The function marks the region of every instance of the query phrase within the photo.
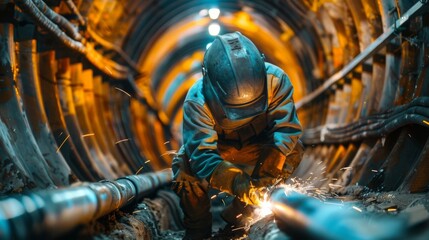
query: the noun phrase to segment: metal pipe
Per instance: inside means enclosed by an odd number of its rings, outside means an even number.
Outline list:
[[[137,73],[140,73],[137,64],[129,57],[127,53],[126,53],[118,46],[106,40],[101,36],[99,36],[96,32],[92,30],[90,26],[88,24],[87,29],[87,31],[90,35],[96,42],[105,48],[111,50],[115,51],[118,55],[120,55],[125,62]]]
[[[417,124],[429,127],[429,124],[426,123],[429,118],[429,97],[421,97],[413,99],[410,103],[393,108],[387,112],[373,115],[362,119],[356,122],[343,126],[331,126],[327,125],[313,129],[309,129],[304,132],[303,141],[306,144],[313,144],[321,142],[328,143],[336,143],[354,141],[359,141],[365,138],[372,137],[377,137],[384,136],[397,129],[400,127],[410,124]]]
[[[75,27],[70,23],[67,19],[53,11],[50,7],[46,5],[44,1],[40,0],[32,0],[33,2],[37,7],[47,18],[60,27],[72,38],[78,41],[82,40],[82,37]]]
[[[350,204],[332,201],[321,201],[317,199],[295,191],[282,188],[278,188],[271,194],[271,202],[277,225],[280,229],[293,239],[312,239],[333,240],[348,239],[352,240],[363,239],[403,239],[406,233],[406,228],[405,219],[399,217],[393,218],[386,216],[379,216],[361,213],[356,209],[357,207]]]
[[[63,0],[71,12],[75,14],[78,20],[79,24],[83,26],[86,25],[86,22],[82,15],[80,13],[78,9],[72,0]]]
[[[28,239],[32,238],[41,239],[51,239],[57,237],[71,230],[80,224],[85,224],[118,209],[135,204],[145,197],[147,197],[159,188],[171,182],[172,178],[172,174],[171,169],[167,169],[158,172],[135,175],[120,178],[114,181],[103,181],[95,183],[84,183],[81,185],[61,189],[38,191],[20,195],[9,196],[5,199],[0,200],[0,239]]]
[[[391,26],[379,37],[373,42],[350,62],[339,71],[333,75],[323,83],[323,85],[319,87],[315,90],[308,94],[306,96],[296,103],[296,108],[299,109],[303,106],[311,102],[323,93],[327,91],[333,85],[338,82],[351,72],[360,64],[374,54],[381,48],[387,44],[393,37],[395,37],[401,27],[420,12],[425,6],[426,8],[427,1],[417,1],[402,17],[395,21],[395,23]]]
[[[64,44],[71,49],[76,51],[86,56],[89,62],[107,75],[117,79],[126,79],[131,74],[128,68],[102,56],[100,53],[95,50],[93,45],[89,43],[85,45],[82,43],[73,39],[68,36],[53,22],[38,9],[34,3],[30,0],[15,0],[15,4],[24,12],[30,16],[35,22],[37,24],[51,33],[57,38]]]
[[[337,129],[334,131],[347,131],[351,129],[356,128],[356,123],[360,123],[366,121],[377,121],[382,119],[393,118],[397,116],[402,114],[407,111],[411,111],[408,109],[420,109],[429,108],[429,97],[417,97],[419,98],[414,98],[410,103],[399,106],[394,107],[385,112],[383,112],[369,116],[355,123],[348,125],[334,128]],[[426,114],[428,118],[428,112],[424,111],[421,113],[423,116]]]
[[[86,47],[80,42],[72,39],[65,34],[60,28],[41,12],[31,0],[15,0],[15,4],[24,12],[30,15],[35,22],[39,25],[47,30],[60,40],[64,44],[70,48],[79,52],[86,55]]]

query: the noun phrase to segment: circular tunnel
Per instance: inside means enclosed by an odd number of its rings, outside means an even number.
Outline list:
[[[144,1],[78,0],[74,1],[6,0],[0,2],[1,19],[0,140],[0,195],[5,197],[18,193],[67,187],[80,182],[111,181],[135,174],[160,172],[171,167],[172,158],[181,145],[182,104],[189,88],[202,77],[201,68],[204,53],[217,34],[238,31],[251,39],[264,54],[267,61],[279,66],[288,74],[294,87],[294,100],[303,130],[301,139],[305,146],[305,154],[294,176],[303,179],[312,178],[311,184],[318,188],[345,194],[355,185],[374,192],[427,193],[429,185],[429,85],[428,73],[429,19],[427,1],[419,0],[353,0],[251,1],[232,0]]]

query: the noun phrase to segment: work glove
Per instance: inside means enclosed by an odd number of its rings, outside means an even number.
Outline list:
[[[262,187],[259,181],[252,179],[249,175],[238,168],[233,164],[227,161],[222,161],[216,168],[213,172],[210,181],[210,185],[214,188],[236,196],[243,202],[247,204],[254,205],[258,205],[260,201],[259,188]]]
[[[277,149],[277,148],[269,146],[265,146],[262,150],[260,154],[258,162],[252,174],[253,178],[275,179],[282,176],[284,163],[285,165],[286,156]]]

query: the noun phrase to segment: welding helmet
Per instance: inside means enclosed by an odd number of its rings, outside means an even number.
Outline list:
[[[264,58],[253,43],[239,32],[231,33],[217,36],[205,53],[203,63],[203,91],[209,107],[217,123],[222,126],[232,122],[242,124],[267,111],[267,84]]]

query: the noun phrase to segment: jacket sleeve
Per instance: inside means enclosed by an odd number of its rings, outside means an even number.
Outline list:
[[[288,77],[284,72],[278,77],[274,76],[270,79],[269,90],[268,122],[272,125],[269,126],[269,132],[272,137],[275,147],[279,150],[286,156],[293,150],[302,132],[302,128],[297,116],[295,106],[293,99],[293,87]]]
[[[214,120],[209,115],[206,109],[201,105],[193,101],[185,101],[183,108],[184,112],[183,123],[183,135],[185,152],[189,159],[191,168],[198,178],[202,179],[206,179],[211,176],[212,173],[219,163],[223,161],[217,149],[217,142],[218,138],[217,133],[214,129]]]

